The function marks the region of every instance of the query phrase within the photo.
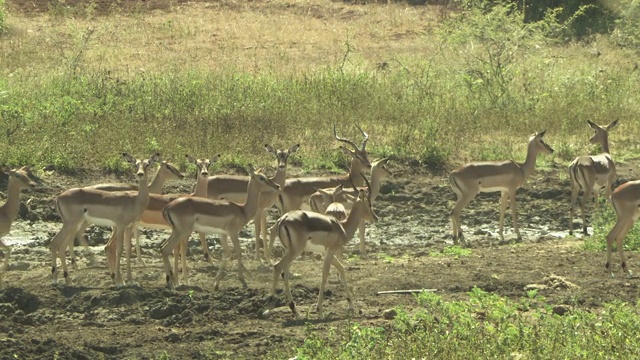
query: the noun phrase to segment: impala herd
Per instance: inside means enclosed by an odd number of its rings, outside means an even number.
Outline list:
[[[107,263],[114,284],[119,287],[133,281],[131,274],[131,244],[134,237],[137,261],[142,262],[139,241],[139,227],[171,230],[171,235],[159,246],[168,287],[179,285],[178,273],[182,273],[183,283],[188,283],[186,256],[187,240],[194,231],[198,232],[205,260],[212,263],[205,234],[219,234],[224,253],[213,285],[216,290],[225,273],[228,261],[234,258],[237,262],[237,276],[243,287],[247,287],[238,234],[253,219],[255,230],[255,259],[272,263],[271,257],[275,239],[279,238],[285,252],[281,259],[275,264],[271,292],[275,293],[278,277],[282,276],[289,305],[294,315],[298,316],[289,285],[289,269],[292,262],[305,251],[325,254],[317,307],[318,313],[322,317],[322,299],[331,264],[337,269],[351,308],[353,303],[341,257],[344,248],[358,230],[361,254],[365,254],[365,222],[375,222],[378,218],[373,209],[373,204],[384,178],[393,175],[386,167],[388,157],[371,163],[366,147],[369,135],[356,125],[363,137],[361,145],[338,136],[334,125],[334,137],[339,142],[341,151],[351,158],[350,170],[346,175],[287,178],[287,159],[301,147],[298,143],[287,149],[277,149],[265,144],[265,149],[277,158],[277,172],[269,178],[248,164],[248,176],[224,175],[209,176],[208,167],[219,159],[219,154],[207,159],[197,159],[187,155],[187,161],[197,167],[196,184],[191,194],[162,194],[162,186],[167,180],[184,178],[180,172],[156,153],[146,159],[137,159],[125,153],[124,158],[136,171],[137,184],[102,184],[65,190],[55,198],[55,205],[63,226],[50,242],[52,283],[57,284],[59,258],[66,285],[73,285],[65,259],[68,248],[73,268],[77,269],[73,247],[74,239],[87,246],[83,233],[90,224],[112,227],[112,234],[105,247]],[[617,215],[617,221],[607,236],[607,252],[606,269],[610,269],[613,241],[617,243],[623,271],[630,276],[623,252],[623,239],[640,215],[640,180],[628,182],[611,191],[616,175],[615,164],[609,152],[608,132],[617,125],[617,120],[604,127],[588,121],[595,133],[590,142],[601,146],[602,154],[579,156],[569,166],[571,185],[570,234],[573,229],[574,208],[580,191],[583,234],[587,234],[585,207],[592,193],[596,204],[599,190],[603,188]],[[518,226],[516,204],[516,191],[534,171],[537,155],[553,153],[553,149],[543,140],[545,131],[530,136],[525,162],[520,163],[513,161],[472,162],[452,171],[449,177],[450,184],[457,197],[451,216],[453,243],[466,245],[460,219],[461,211],[481,192],[501,192],[499,228],[500,239],[504,240],[503,229],[506,209],[510,205],[514,230],[518,240],[522,239]],[[30,166],[17,169],[2,168],[9,177],[6,203],[0,207],[0,238],[8,233],[19,212],[19,195],[22,189],[37,187]],[[267,230],[267,212],[275,204],[282,216]],[[8,268],[10,249],[0,241],[4,255],[3,268],[0,272],[0,288],[3,274]],[[124,249],[126,266],[126,282],[122,277],[119,263]],[[149,171],[157,162],[161,166],[152,180],[148,183]],[[231,237],[232,249],[227,245],[227,237]],[[365,174],[371,171],[371,181]],[[173,253],[173,268],[169,259]]]

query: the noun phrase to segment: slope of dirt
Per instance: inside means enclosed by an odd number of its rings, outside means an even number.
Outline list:
[[[165,287],[164,276],[157,249],[168,233],[143,229],[143,257],[146,265],[133,264],[135,285],[115,289],[105,267],[102,245],[109,234],[106,229],[90,229],[89,234],[99,264],[90,266],[80,248],[78,269],[70,271],[75,286],[51,285],[49,278],[50,258],[47,244],[60,227],[51,200],[61,189],[103,181],[119,180],[95,175],[71,178],[53,174],[44,177],[45,185],[36,191],[23,194],[23,200],[31,197],[31,213],[25,210],[6,239],[13,248],[10,270],[5,277],[6,288],[0,291],[0,358],[116,359],[127,358],[156,358],[166,353],[171,358],[256,358],[291,340],[301,343],[305,335],[305,323],[293,320],[280,289],[274,298],[269,295],[273,269],[253,259],[253,228],[251,224],[241,233],[244,261],[253,276],[248,279],[249,289],[241,289],[233,262],[219,291],[212,290],[214,276],[219,264],[220,248],[215,238],[209,236],[209,245],[216,258],[212,266],[204,261],[195,235],[190,241],[189,269],[190,284],[171,291]],[[639,280],[622,277],[616,256],[617,277],[611,278],[604,272],[604,254],[580,250],[581,239],[566,236],[568,224],[569,191],[565,166],[537,171],[518,194],[518,208],[524,241],[518,244],[497,244],[498,194],[482,194],[464,210],[462,219],[472,251],[469,257],[432,256],[451,241],[449,215],[454,199],[445,174],[430,174],[414,167],[390,164],[395,176],[385,182],[375,208],[381,220],[367,228],[367,256],[358,253],[357,237],[348,245],[348,280],[355,297],[356,311],[348,314],[345,294],[333,271],[325,295],[325,320],[318,322],[314,307],[320,281],[322,261],[317,255],[293,262],[293,294],[301,312],[309,317],[318,329],[346,326],[349,322],[383,324],[383,310],[397,306],[416,307],[413,297],[405,295],[375,296],[376,291],[424,288],[434,289],[447,299],[464,299],[467,292],[475,286],[509,298],[526,296],[526,286],[535,285],[551,304],[568,304],[594,309],[617,299],[636,302]],[[636,162],[619,165],[621,180],[638,177]],[[187,191],[192,184],[186,180],[168,187],[169,191]],[[628,261],[632,269],[638,266],[637,255],[629,252]],[[509,242],[515,239],[507,215],[506,237]],[[261,315],[269,308],[275,308],[267,318]],[[554,281],[558,275],[567,282]]]

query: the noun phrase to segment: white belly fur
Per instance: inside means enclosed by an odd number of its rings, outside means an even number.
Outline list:
[[[486,187],[486,188],[481,186],[479,190],[479,192],[499,192],[508,191],[508,188],[504,187]]]
[[[308,241],[305,247],[305,251],[310,252],[320,253],[324,253],[327,251],[326,250],[325,246],[320,245],[312,243],[309,241]]]
[[[93,217],[88,213],[84,213],[84,217],[87,223],[94,224],[98,226],[112,227],[116,226],[115,222],[114,222],[110,219],[108,219]]]
[[[162,225],[158,224],[149,224],[142,222],[141,222],[136,225],[150,229],[165,230],[169,230],[172,228],[167,224]]]
[[[194,230],[198,232],[208,233],[210,234],[229,235],[228,232],[222,229],[211,227],[196,223],[194,226]]]

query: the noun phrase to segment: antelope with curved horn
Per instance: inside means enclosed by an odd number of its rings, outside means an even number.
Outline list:
[[[365,181],[363,173],[371,169],[371,165],[366,148],[369,135],[356,125],[364,137],[360,148],[351,140],[337,136],[335,124],[334,125],[334,136],[337,141],[342,142],[352,147],[353,151],[344,146],[340,146],[341,151],[352,158],[349,174],[336,176],[314,177],[304,177],[287,179],[278,197],[277,205],[281,215],[292,210],[300,209],[318,189],[332,188],[341,184],[347,186],[350,184],[350,176],[354,177],[353,182],[358,186],[363,186]]]
[[[339,221],[330,216],[310,211],[296,210],[287,213],[280,217],[270,230],[270,245],[274,242],[276,236],[279,238],[286,251],[282,259],[274,265],[273,282],[270,294],[275,295],[275,290],[279,275],[283,275],[285,291],[291,309],[295,317],[299,318],[291,292],[289,284],[289,269],[292,261],[305,251],[324,253],[323,271],[317,306],[318,316],[323,318],[323,295],[331,264],[338,270],[340,279],[346,291],[350,309],[354,309],[352,295],[347,284],[345,268],[335,254],[339,253],[353,236],[360,223],[364,220],[373,222],[377,221],[377,217],[373,210],[370,199],[371,187],[367,179],[362,176],[367,186],[367,191],[358,190],[357,199],[351,211],[345,220]]]
[[[500,162],[475,162],[467,164],[451,172],[449,179],[452,188],[458,197],[451,214],[454,244],[458,244],[458,239],[465,245],[460,219],[461,210],[474,199],[479,192],[501,192],[501,201],[499,231],[500,240],[504,241],[503,228],[505,211],[510,201],[513,225],[518,240],[522,240],[517,223],[516,200],[516,191],[534,171],[537,157],[540,153],[549,154],[553,153],[553,149],[543,141],[545,130],[530,136],[527,153],[524,163],[518,163],[512,160]]]
[[[337,194],[333,194],[333,199],[326,194],[332,189],[323,189],[325,194],[318,192],[314,193],[309,199],[309,203],[312,210],[321,213],[329,213],[329,204],[333,205],[332,211],[339,215],[341,208],[331,203],[336,202],[342,204],[347,212],[353,207],[353,200],[357,196],[358,192],[349,189],[345,189]],[[393,175],[391,171],[386,168],[389,158],[383,158],[372,163],[371,172],[371,194],[370,198],[373,204],[379,193],[381,185],[382,179]],[[366,255],[365,240],[365,224],[363,221],[359,226],[360,252],[362,256]]]
[[[595,133],[590,139],[590,143],[595,144],[600,144],[602,151],[600,154],[591,156],[587,155],[577,157],[569,166],[569,171],[571,183],[571,192],[570,225],[569,234],[573,234],[573,230],[574,208],[580,191],[583,192],[580,205],[583,223],[583,234],[588,236],[585,206],[593,191],[594,205],[594,211],[597,211],[597,201],[599,190],[604,187],[605,189],[605,199],[609,199],[611,194],[612,188],[616,175],[615,163],[611,157],[609,149],[608,132],[617,125],[618,119],[605,126],[600,126],[590,121],[587,121],[590,127],[594,129]]]

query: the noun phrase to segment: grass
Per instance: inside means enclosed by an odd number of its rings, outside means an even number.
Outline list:
[[[335,329],[327,334],[316,332],[310,324],[304,343],[291,350],[275,349],[268,358],[290,358],[295,354],[297,359],[366,359],[457,358],[471,354],[485,358],[508,359],[548,358],[595,359],[618,357],[635,358],[640,350],[640,343],[634,340],[640,333],[636,324],[640,319],[639,306],[620,302],[605,305],[601,311],[591,311],[572,309],[560,317],[554,311],[554,306],[547,304],[544,298],[531,290],[527,296],[515,302],[475,288],[468,295],[468,299],[459,301],[445,301],[438,294],[424,292],[415,297],[419,308],[411,313],[399,308],[397,317],[392,322],[369,326],[353,323]]]
[[[585,118],[607,123],[613,117],[622,120],[611,149],[622,157],[639,153],[637,145],[623,148],[615,146],[638,130],[638,72],[633,71],[633,50],[619,47],[607,36],[594,37],[590,42],[556,45],[557,41],[536,27],[523,32],[517,18],[502,10],[483,15],[455,16],[437,7],[407,7],[397,4],[359,7],[319,1],[311,4],[316,16],[309,16],[305,6],[270,6],[268,16],[258,13],[265,4],[240,5],[240,9],[223,2],[219,5],[162,3],[166,12],[114,9],[51,8],[44,15],[22,16],[18,11],[7,18],[7,35],[0,37],[0,51],[9,55],[0,59],[0,117],[0,154],[8,164],[52,164],[64,172],[90,167],[110,170],[122,150],[141,155],[156,151],[179,160],[185,152],[200,156],[223,152],[222,165],[266,164],[271,161],[261,146],[266,142],[281,146],[301,142],[299,165],[306,169],[327,169],[335,171],[346,166],[330,131],[335,122],[341,135],[357,139],[356,122],[371,134],[370,153],[418,161],[428,167],[443,168],[470,160],[523,159],[529,134],[547,128],[547,142],[561,150],[545,162],[566,164],[577,154],[590,151]],[[498,24],[510,31],[497,32]],[[594,58],[594,47],[603,55]],[[460,26],[468,21],[476,27]]]
[[[438,257],[449,256],[456,258],[468,256],[472,255],[472,250],[467,248],[462,247],[457,245],[449,246],[444,247],[441,251],[437,251],[430,252],[430,256],[434,257]]]

